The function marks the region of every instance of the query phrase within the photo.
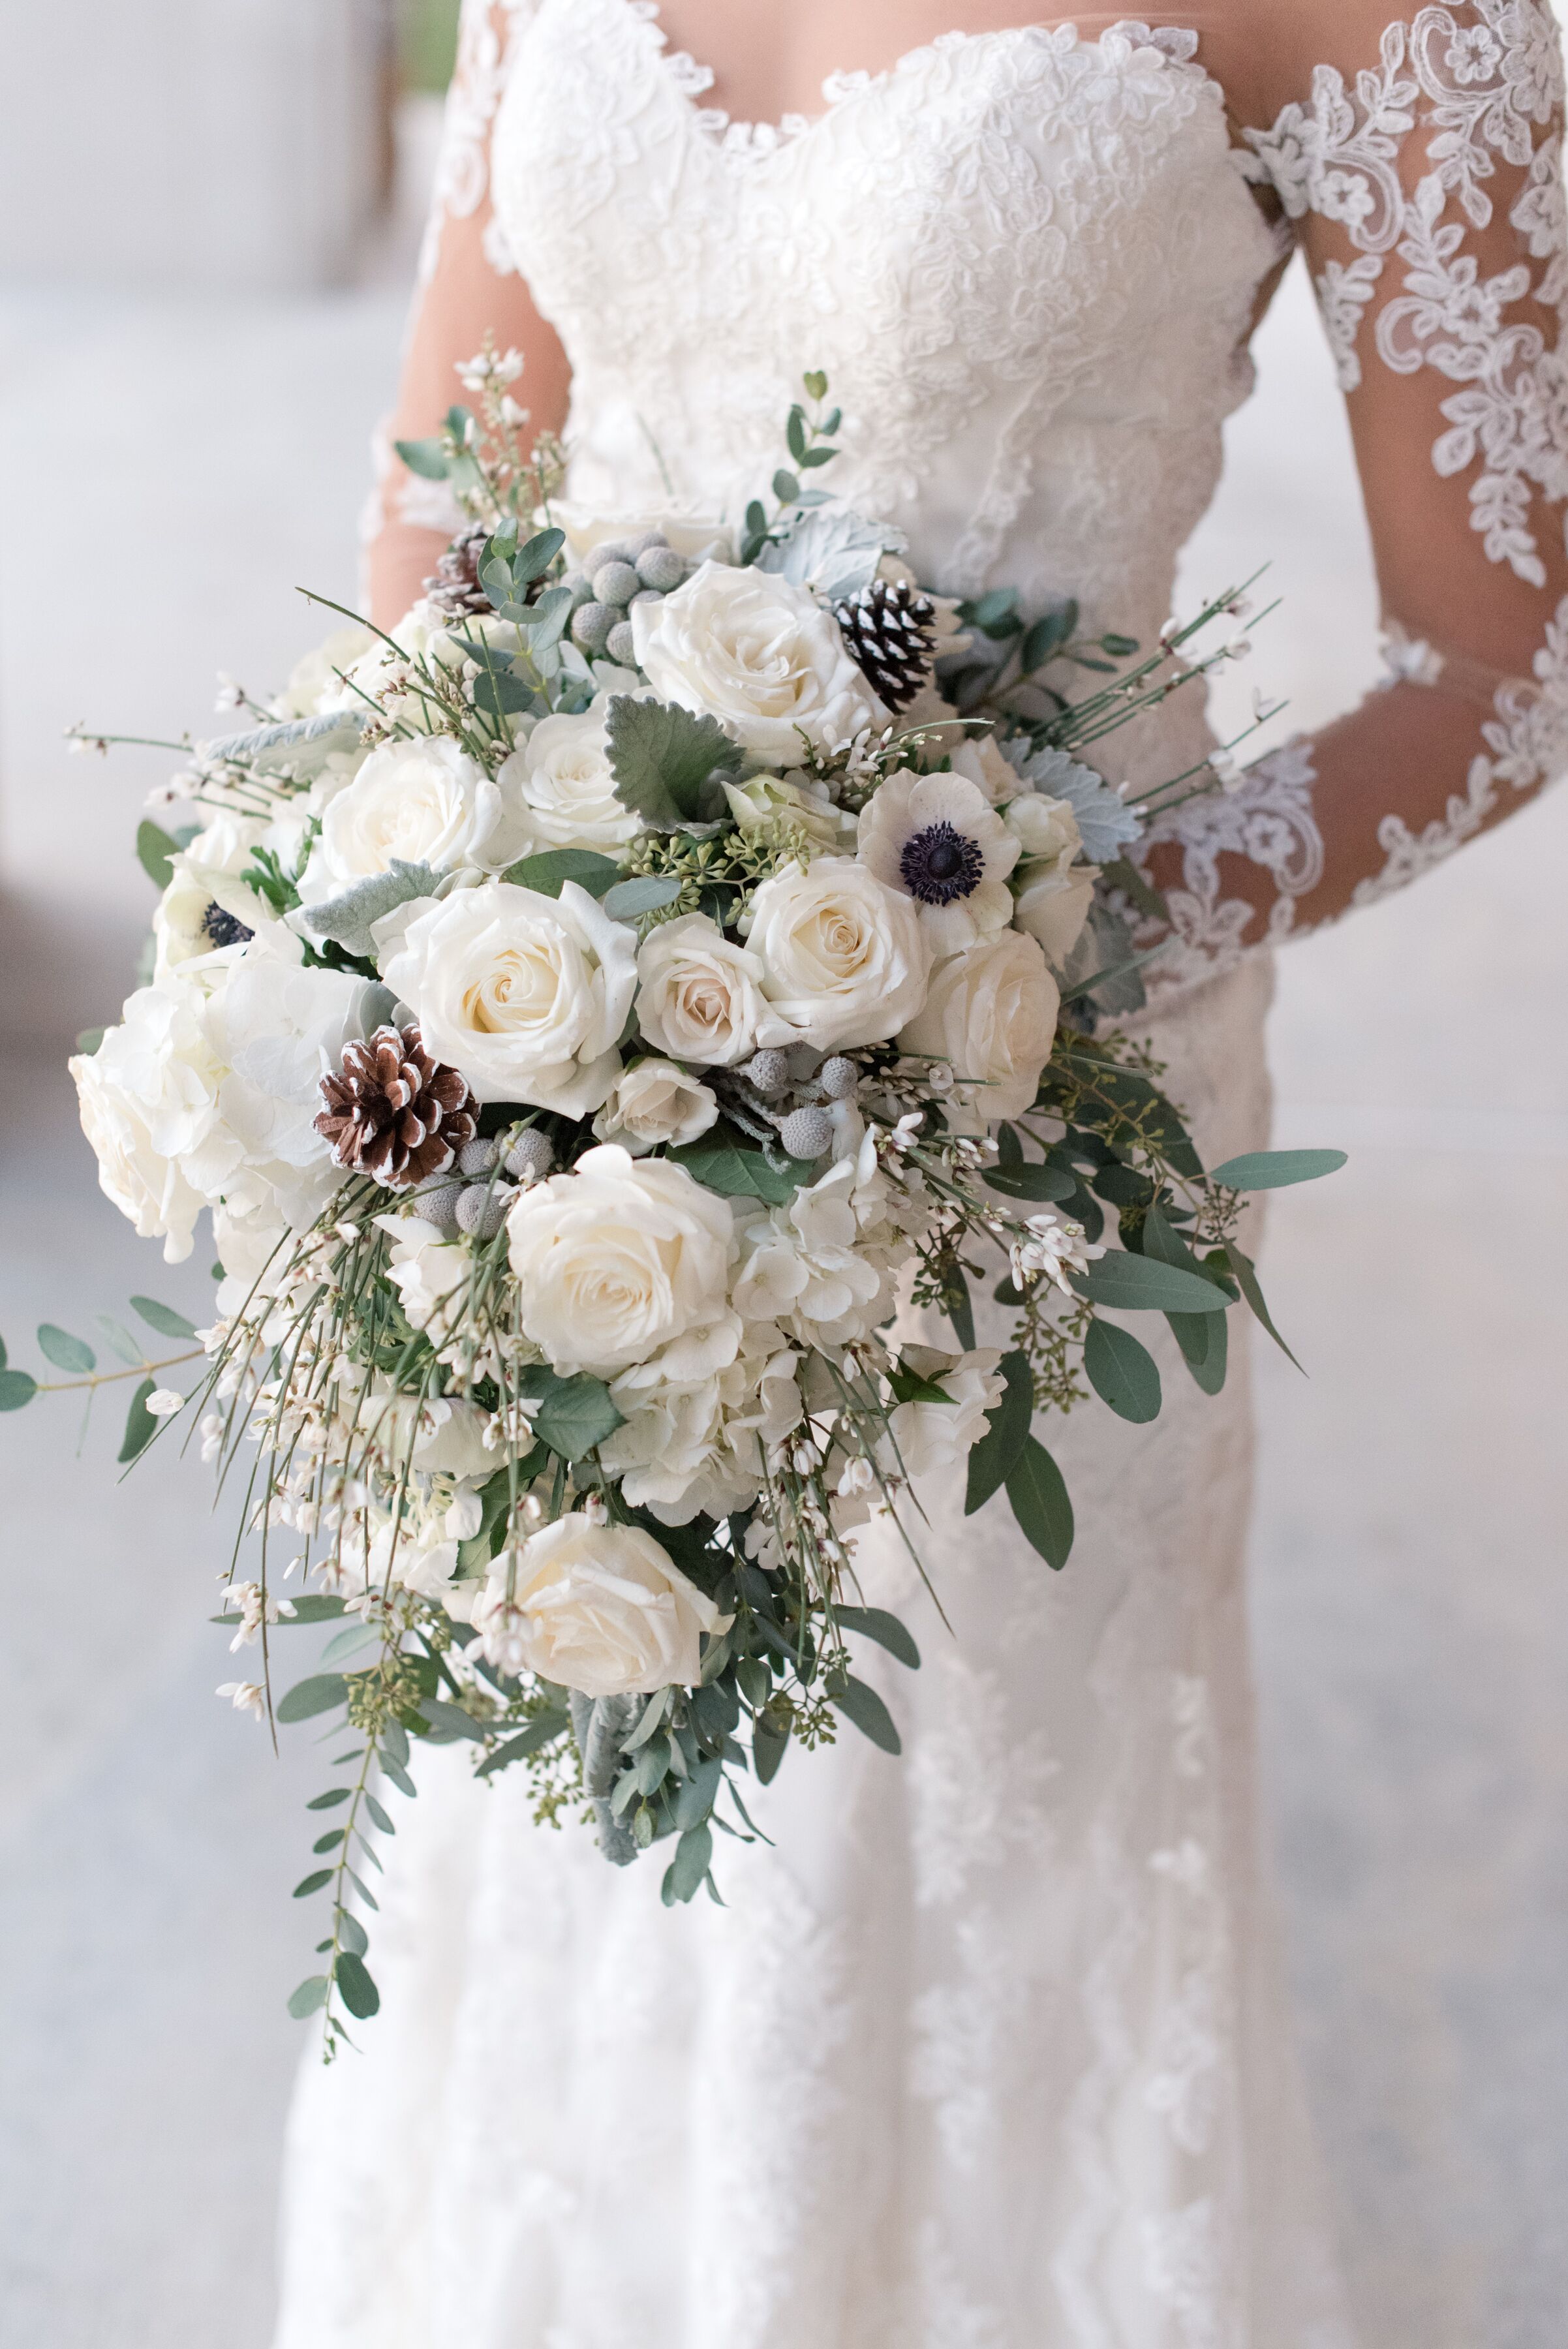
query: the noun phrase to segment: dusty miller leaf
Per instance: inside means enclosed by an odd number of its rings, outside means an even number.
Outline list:
[[[743,754],[713,718],[670,704],[618,695],[609,701],[606,728],[610,767],[616,778],[616,797],[658,829],[711,820],[723,812],[724,802],[717,777],[740,771]]]
[[[757,557],[757,567],[812,587],[832,601],[852,596],[871,583],[884,553],[902,554],[908,546],[908,538],[895,528],[868,521],[847,507],[835,506],[811,510],[784,540],[766,543]]]

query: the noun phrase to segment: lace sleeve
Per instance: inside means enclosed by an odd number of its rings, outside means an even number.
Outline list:
[[[1318,65],[1307,97],[1287,104],[1269,131],[1248,131],[1250,176],[1271,183],[1305,250],[1350,415],[1377,564],[1389,657],[1389,680],[1349,717],[1257,762],[1227,796],[1197,800],[1170,820],[1149,862],[1173,912],[1172,978],[1190,978],[1401,886],[1568,768],[1568,575],[1563,510],[1568,492],[1568,402],[1563,336],[1568,262],[1562,149],[1563,98],[1560,35],[1542,0],[1452,0],[1386,27],[1374,61]]]
[[[376,485],[365,523],[367,570],[373,616],[389,626],[406,611],[461,520],[444,486],[411,476],[395,454],[394,441],[430,434],[461,391],[453,369],[482,348],[486,334],[523,353],[525,364],[523,396],[535,427],[560,428],[566,407],[569,369],[556,336],[535,310],[491,204],[490,147],[494,120],[535,0],[463,0],[460,36],[394,414],[378,430],[374,444]]]

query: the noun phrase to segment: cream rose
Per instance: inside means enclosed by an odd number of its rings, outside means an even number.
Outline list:
[[[502,794],[483,768],[455,742],[441,736],[392,740],[368,757],[352,781],[326,805],[319,835],[300,885],[305,904],[320,903],[360,878],[387,873],[395,860],[445,870],[467,864],[509,861],[510,843],[500,839]],[[488,854],[493,843],[499,853],[493,861]]]
[[[730,1067],[750,1058],[759,1047],[791,1040],[790,1031],[770,1010],[762,992],[763,967],[756,955],[729,937],[705,915],[690,915],[654,928],[638,954],[638,1017],[643,1037],[655,1048],[695,1065]]]
[[[1078,865],[1062,871],[1047,866],[1025,872],[1014,911],[1014,925],[1035,938],[1056,967],[1064,968],[1081,933],[1093,902],[1096,868]]]
[[[707,563],[663,601],[631,606],[636,659],[657,694],[666,700],[715,717],[742,746],[765,762],[786,767],[799,761],[803,737],[813,745],[833,749],[888,715],[847,652],[836,623],[806,588],[775,574]]]
[[[384,982],[416,1011],[428,1049],[463,1073],[478,1100],[531,1102],[578,1118],[602,1105],[621,1067],[616,1048],[637,984],[635,933],[608,918],[592,897],[569,881],[556,900],[507,883],[491,882],[431,904],[410,921],[383,967]]]
[[[534,727],[524,745],[503,764],[495,780],[504,803],[532,848],[576,847],[612,854],[632,839],[640,828],[640,818],[617,797],[615,778],[609,764],[606,723],[609,695],[599,695],[585,712],[545,717]]]
[[[1002,819],[1017,842],[1023,857],[1027,864],[1048,863],[1054,870],[1064,871],[1078,855],[1083,844],[1075,812],[1071,802],[1038,792],[1024,792],[1011,799]]]
[[[849,858],[822,857],[804,871],[796,864],[786,865],[758,888],[753,903],[749,948],[763,966],[763,992],[794,1040],[805,1040],[819,1050],[884,1040],[914,1018],[926,996],[930,951],[913,899],[888,886],[866,866]]]
[[[617,1081],[606,1102],[594,1120],[593,1131],[600,1141],[618,1143],[635,1157],[661,1145],[677,1146],[694,1141],[711,1127],[719,1114],[719,1103],[711,1092],[670,1061],[649,1059],[626,1070]]]
[[[523,1330],[558,1372],[608,1376],[643,1361],[683,1333],[721,1319],[726,1309],[728,1267],[734,1249],[733,1219],[728,1201],[700,1186],[683,1168],[666,1160],[635,1160],[618,1144],[603,1144],[584,1154],[572,1171],[534,1185],[520,1195],[508,1217],[510,1263],[519,1283]]]
[[[1012,928],[971,947],[937,968],[923,1010],[902,1030],[898,1041],[907,1051],[946,1059],[957,1076],[975,1084],[973,1130],[1021,1113],[1032,1103],[1054,1037],[1060,995],[1037,941]],[[950,1123],[966,1122],[954,1104],[948,1105]]]
[[[653,1692],[670,1685],[692,1686],[701,1679],[701,1638],[720,1624],[716,1606],[683,1574],[649,1534],[634,1526],[597,1525],[584,1513],[572,1513],[529,1538],[513,1561],[503,1552],[472,1617],[482,1641],[506,1645],[526,1669],[556,1684],[592,1697]],[[508,1599],[505,1576],[513,1568],[514,1588]]]

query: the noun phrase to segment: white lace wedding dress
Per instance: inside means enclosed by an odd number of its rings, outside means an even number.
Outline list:
[[[929,1494],[928,1557],[953,1625],[947,1634],[891,1546],[866,1550],[867,1590],[900,1605],[921,1640],[924,1670],[880,1676],[907,1744],[899,1763],[849,1733],[831,1753],[793,1756],[755,1812],[777,1847],[723,1845],[721,1907],[661,1908],[656,1868],[609,1868],[582,1830],[535,1831],[521,1784],[479,1788],[448,1753],[424,1756],[374,1921],[384,2006],[358,2054],[304,2072],[287,2155],[283,2349],[1328,2349],[1342,2342],[1257,1860],[1243,1572],[1251,1442],[1243,1363],[1210,1401],[1168,1350],[1164,1415],[1143,1430],[1085,1410],[1053,1434],[1082,1528],[1069,1568],[1053,1577],[995,1505],[965,1522],[951,1494]],[[1268,131],[1240,141],[1190,32],[1031,30],[943,39],[881,76],[842,78],[812,124],[726,126],[641,0],[506,0],[470,13],[437,222],[481,223],[497,288],[517,268],[571,356],[573,494],[626,507],[743,502],[770,474],[793,385],[820,367],[846,412],[836,490],[906,527],[920,577],[954,592],[1016,583],[1029,605],[1075,594],[1089,624],[1153,638],[1167,616],[1177,554],[1216,485],[1223,417],[1249,390],[1248,323],[1281,243],[1251,182],[1272,179],[1282,212],[1315,229],[1343,367],[1423,225],[1452,277],[1489,178],[1516,243],[1548,212],[1555,116],[1518,69],[1542,51],[1525,0],[1427,10],[1368,63],[1383,92],[1329,70]],[[1209,1162],[1265,1141],[1267,958],[1239,950],[1323,911],[1326,794],[1376,753],[1388,772],[1365,812],[1364,893],[1455,843],[1559,760],[1563,700],[1550,657],[1518,688],[1552,622],[1563,559],[1549,540],[1532,578],[1524,506],[1562,496],[1561,394],[1543,345],[1497,362],[1503,308],[1529,291],[1473,283],[1453,325],[1431,280],[1386,372],[1467,382],[1530,426],[1486,433],[1481,471],[1513,496],[1511,544],[1478,549],[1458,489],[1459,551],[1543,601],[1511,654],[1499,627],[1416,648],[1358,751],[1355,722],[1278,757],[1173,843],[1181,978],[1152,1030]],[[1179,697],[1160,723],[1115,741],[1122,770],[1154,778],[1204,755],[1201,709]],[[1447,710],[1434,771],[1396,781],[1375,728]],[[1420,109],[1477,98],[1463,136],[1399,161]],[[1495,365],[1463,375],[1463,317]],[[1529,249],[1561,271],[1558,213]]]

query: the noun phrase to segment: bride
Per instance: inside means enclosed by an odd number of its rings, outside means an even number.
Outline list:
[[[470,0],[396,429],[429,432],[487,331],[524,353],[533,424],[566,431],[572,497],[613,514],[734,507],[763,477],[801,371],[825,369],[846,418],[837,489],[907,530],[919,575],[954,594],[1017,582],[1028,605],[1075,595],[1090,627],[1158,633],[1179,552],[1216,486],[1222,420],[1249,392],[1248,338],[1293,243],[1304,248],[1351,414],[1387,618],[1391,677],[1359,709],[1183,812],[1150,860],[1172,909],[1151,1033],[1210,1164],[1265,1139],[1269,947],[1391,890],[1512,809],[1568,762],[1568,396],[1556,348],[1567,279],[1558,38],[1542,0],[1446,0],[1387,26],[1372,0],[1214,0],[1158,24],[1020,25],[1006,0]],[[1201,1396],[1170,1357],[1165,1415],[1139,1430],[1099,1414],[1054,1439],[1085,1529],[1067,1572],[1052,1578],[994,1505],[971,1521],[934,1492],[928,1544],[954,1631],[918,1614],[926,1669],[899,1690],[903,1764],[857,1741],[782,1775],[759,1813],[778,1848],[732,1847],[718,1906],[665,1911],[644,1872],[606,1868],[586,1836],[534,1829],[524,1789],[432,1767],[406,1811],[379,1932],[384,2009],[363,2054],[306,2068],[288,2151],[282,2349],[1329,2349],[1342,2340],[1256,1860],[1242,1567],[1251,1439],[1243,1391]],[[370,558],[378,618],[391,625],[417,595],[452,524],[390,459]],[[1115,740],[1122,772],[1153,781],[1205,755],[1201,717],[1180,698]],[[914,1610],[899,1558],[869,1547],[867,1587]]]

